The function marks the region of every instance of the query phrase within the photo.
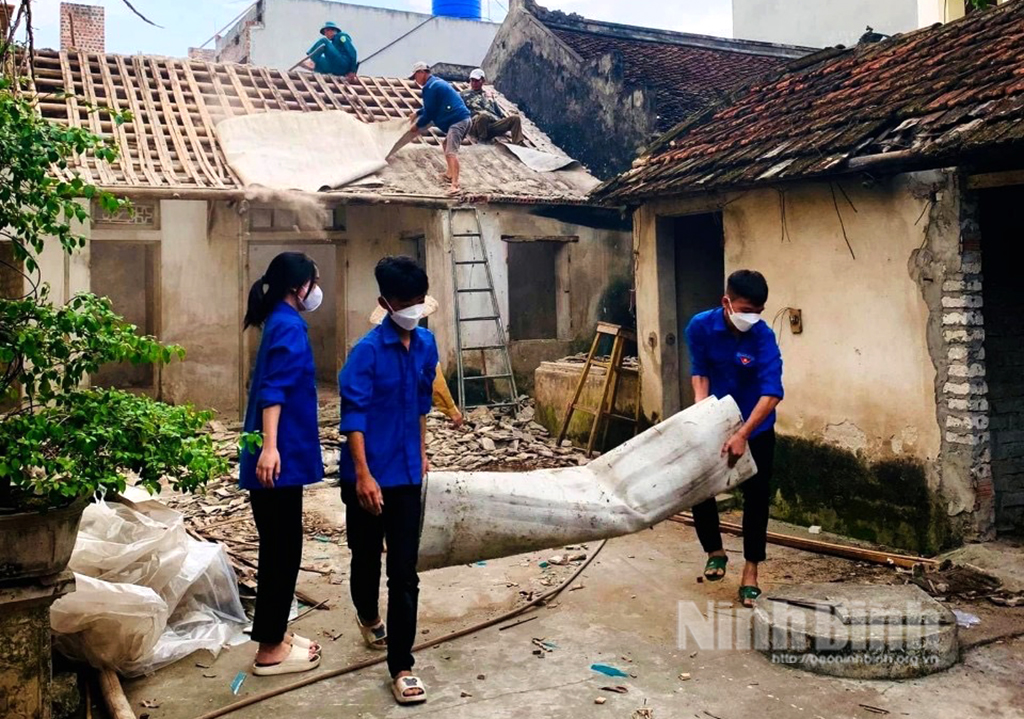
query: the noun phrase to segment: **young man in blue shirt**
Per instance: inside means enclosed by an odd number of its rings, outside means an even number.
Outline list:
[[[743,496],[743,534],[745,565],[740,582],[739,597],[744,606],[751,608],[760,591],[758,584],[758,564],[765,559],[775,441],[775,408],[783,397],[781,354],[773,331],[760,317],[768,297],[768,286],[761,272],[740,269],[729,276],[721,307],[698,314],[692,318],[685,330],[691,361],[692,382],[696,403],[712,395],[720,398],[729,395],[737,402],[745,422],[721,449],[732,465],[749,447],[758,472],[740,486]],[[720,581],[725,575],[728,558],[723,548],[716,500],[712,498],[692,509],[697,535],[709,558],[703,574],[708,581]]]
[[[460,166],[458,155],[461,145],[471,127],[471,114],[460,94],[447,82],[432,75],[430,66],[424,62],[414,63],[413,71],[410,77],[422,90],[422,106],[412,118],[412,125],[407,136],[414,136],[426,131],[430,124],[434,124],[446,135],[443,147],[448,172],[442,178],[449,183],[449,194],[459,193]]]
[[[426,700],[426,687],[412,672],[418,598],[418,560],[422,478],[429,468],[426,453],[426,415],[430,412],[438,353],[432,332],[417,325],[423,316],[428,280],[425,272],[409,257],[384,257],[374,270],[380,293],[379,303],[389,316],[356,344],[340,374],[341,416],[340,431],[348,436],[341,458],[342,498],[346,506],[347,541],[352,552],[350,582],[359,628],[366,644],[375,649],[386,649],[394,696],[400,704],[418,703]],[[388,609],[386,630],[378,611],[382,549],[387,540]]]

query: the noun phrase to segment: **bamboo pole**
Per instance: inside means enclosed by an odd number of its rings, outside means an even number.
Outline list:
[[[137,719],[124,693],[116,672],[110,669],[104,669],[99,671],[99,682],[104,701],[112,719]]]

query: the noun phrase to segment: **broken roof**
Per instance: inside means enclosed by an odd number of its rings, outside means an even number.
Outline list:
[[[1024,151],[1024,0],[1014,1],[946,25],[932,27],[880,42],[847,49],[830,49],[795,62],[772,77],[755,81],[730,102],[694,115],[664,136],[626,172],[600,186],[594,193],[604,201],[622,202],[657,196],[736,188],[850,172],[880,156],[925,168],[954,164],[979,152]]]
[[[43,117],[109,136],[121,152],[114,164],[83,157],[66,171],[69,176],[78,171],[89,183],[128,194],[133,189],[210,192],[245,189],[228,165],[216,139],[215,124],[228,117],[277,110],[300,112],[343,110],[366,122],[409,117],[421,106],[421,93],[409,79],[362,77],[350,84],[337,77],[306,72],[286,72],[247,65],[219,64],[187,59],[146,56],[101,55],[74,51],[37,50],[34,60],[34,85]],[[462,184],[465,196],[477,201],[540,203],[581,202],[597,181],[581,169],[549,173],[533,171],[499,144],[472,144],[464,149]],[[371,194],[385,199],[446,198],[445,186],[438,177],[446,169],[438,148],[441,137],[437,130],[399,151],[385,169],[369,181],[331,193],[340,197]],[[565,155],[525,117],[523,127],[527,146],[559,156]],[[131,111],[133,119],[118,127],[89,106]],[[497,102],[510,112],[518,110],[500,94]]]
[[[694,111],[702,109],[724,97],[725,92],[744,80],[767,72],[788,60],[806,55],[814,49],[645,28],[590,20],[578,15],[552,11],[528,2],[527,9],[584,61],[590,61],[612,52],[620,58],[625,82],[630,85],[650,87],[654,93],[658,115],[658,130],[666,131]]]

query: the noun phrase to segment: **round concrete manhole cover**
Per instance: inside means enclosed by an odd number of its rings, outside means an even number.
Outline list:
[[[848,585],[830,584],[787,585],[767,594],[757,605],[754,615],[754,646],[773,662],[814,672],[842,677],[891,679],[921,676],[946,669],[955,663],[958,657],[957,624],[953,613],[916,586]]]

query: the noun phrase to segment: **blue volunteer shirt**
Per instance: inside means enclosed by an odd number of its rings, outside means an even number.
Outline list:
[[[264,407],[281,405],[277,445],[280,456],[281,473],[274,486],[291,486],[311,484],[320,481],[324,475],[319,438],[317,393],[314,360],[306,322],[295,309],[282,301],[271,313],[264,324],[259,348],[249,390],[244,426],[245,432],[262,432]],[[261,449],[254,454],[241,451],[239,485],[244,489],[261,489],[255,471]]]
[[[744,333],[733,333],[727,325],[722,307],[696,314],[686,327],[685,334],[691,360],[691,375],[710,379],[710,394],[720,398],[729,395],[736,401],[745,421],[750,415],[762,396],[783,398],[782,371],[782,359],[774,333],[766,322],[760,321]],[[774,410],[751,435],[756,436],[772,428],[777,417]]]
[[[447,82],[437,77],[432,75],[422,88],[422,108],[417,111],[419,118],[416,125],[420,128],[425,128],[431,123],[435,124],[443,133],[447,133],[451,126],[463,120],[470,119],[471,115],[460,94]]]
[[[408,349],[403,345],[397,328],[390,319],[386,319],[361,339],[352,350],[339,376],[341,403],[340,431],[344,433],[356,431],[364,433],[367,462],[370,472],[381,487],[421,484],[423,475],[420,418],[430,412],[432,404],[432,389],[438,362],[438,353],[433,334],[422,327],[413,331]],[[354,462],[346,445],[342,451],[340,474],[343,481],[354,482],[356,477]]]

